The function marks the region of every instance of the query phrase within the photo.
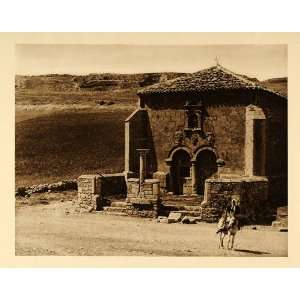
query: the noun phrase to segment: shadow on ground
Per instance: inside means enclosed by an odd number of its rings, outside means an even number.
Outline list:
[[[266,254],[270,254],[272,253],[260,251],[249,250],[247,249],[234,249],[234,251],[246,253],[260,255]]]

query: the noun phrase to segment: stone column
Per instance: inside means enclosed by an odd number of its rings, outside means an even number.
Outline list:
[[[160,189],[160,184],[158,179],[152,179],[151,181],[153,185],[152,186],[153,199],[154,199],[153,204],[153,208],[154,216],[152,217],[157,218],[158,216],[159,211],[159,207]]]
[[[169,171],[169,194],[174,194],[174,180],[173,176],[174,176],[173,172],[173,168],[174,167],[170,166]]]
[[[130,124],[129,122],[125,122],[125,170],[124,170],[127,174],[130,170]]]
[[[192,195],[197,195],[197,177],[196,179],[197,174],[195,173],[197,173],[196,162],[197,161],[193,160],[190,162],[192,163],[191,170],[191,179],[192,183],[191,181],[192,187]]]
[[[223,159],[219,158],[219,160],[218,158],[216,162],[217,166],[217,171],[219,180],[221,178],[221,174],[224,166],[225,166],[225,161]]]
[[[139,173],[140,185],[142,185],[144,183],[146,170],[146,156],[150,149],[137,149],[137,152],[138,150],[140,156]]]

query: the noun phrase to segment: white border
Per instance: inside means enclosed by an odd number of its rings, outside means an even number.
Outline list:
[[[95,295],[99,299],[128,299],[132,300],[175,299],[234,299],[239,298],[244,300],[263,299],[294,299],[299,295],[298,282],[300,273],[299,269],[282,270],[278,269],[232,269],[228,270],[222,269],[204,269],[200,270],[194,269],[150,269],[104,269],[100,270],[92,269],[70,269],[66,270],[50,269],[15,269],[13,270],[1,270],[0,274],[2,299],[16,299],[29,300],[41,299],[45,300],[62,299],[94,299]]]
[[[299,31],[300,25],[296,23],[299,17],[298,1],[287,0],[283,1],[276,0],[270,1],[253,0],[249,1],[231,0],[224,1],[220,0],[201,1],[197,0],[130,0],[126,1],[118,0],[101,1],[95,0],[80,0],[65,1],[61,0],[43,1],[30,0],[24,1],[10,0],[2,3],[1,7],[0,30],[5,31],[15,31],[30,32],[34,31],[59,32],[124,32],[128,31],[149,32],[171,32],[218,32],[223,31],[270,32]]]

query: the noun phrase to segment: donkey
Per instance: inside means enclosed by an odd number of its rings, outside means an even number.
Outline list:
[[[238,230],[239,230],[239,226],[237,218],[232,214],[229,215],[231,216],[228,216],[225,222],[225,226],[222,226],[224,227],[218,229],[217,233],[219,234],[219,248],[224,248],[224,239],[227,234],[228,236],[227,249],[228,249],[232,250],[234,245],[235,236]]]
[[[231,207],[229,204],[225,209],[225,210],[218,223],[218,229],[216,233],[219,234],[219,248],[224,248],[224,239],[227,234],[228,238],[227,249],[233,249],[234,244],[235,236],[237,232],[240,228],[238,219],[237,219],[235,214],[239,212],[239,208],[236,204],[234,199],[231,204]]]

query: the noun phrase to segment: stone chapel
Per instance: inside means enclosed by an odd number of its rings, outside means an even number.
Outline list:
[[[287,97],[265,87],[257,81],[251,80],[245,76],[236,74],[217,64],[210,68],[145,87],[138,91],[139,101],[136,109],[125,121],[125,169],[123,173],[94,175],[83,175],[78,178],[78,193],[77,210],[82,211],[102,210],[106,213],[151,217],[165,216],[175,210],[185,216],[197,217],[202,222],[216,222],[226,206],[234,201],[240,208],[240,217],[249,222],[272,220],[276,207],[287,205]],[[107,195],[127,195],[122,201],[108,202]]]
[[[285,205],[287,201],[287,98],[283,95],[266,88],[242,75],[238,75],[217,64],[217,65],[192,74],[182,76],[175,79],[162,81],[138,91],[139,101],[136,110],[125,120],[125,172],[128,182],[129,194],[128,198],[133,197],[130,193],[131,184],[141,184],[145,180],[158,180],[160,188],[160,194],[177,197],[192,196],[197,197],[212,206],[223,197],[246,203],[254,202],[264,206],[266,201]]]

